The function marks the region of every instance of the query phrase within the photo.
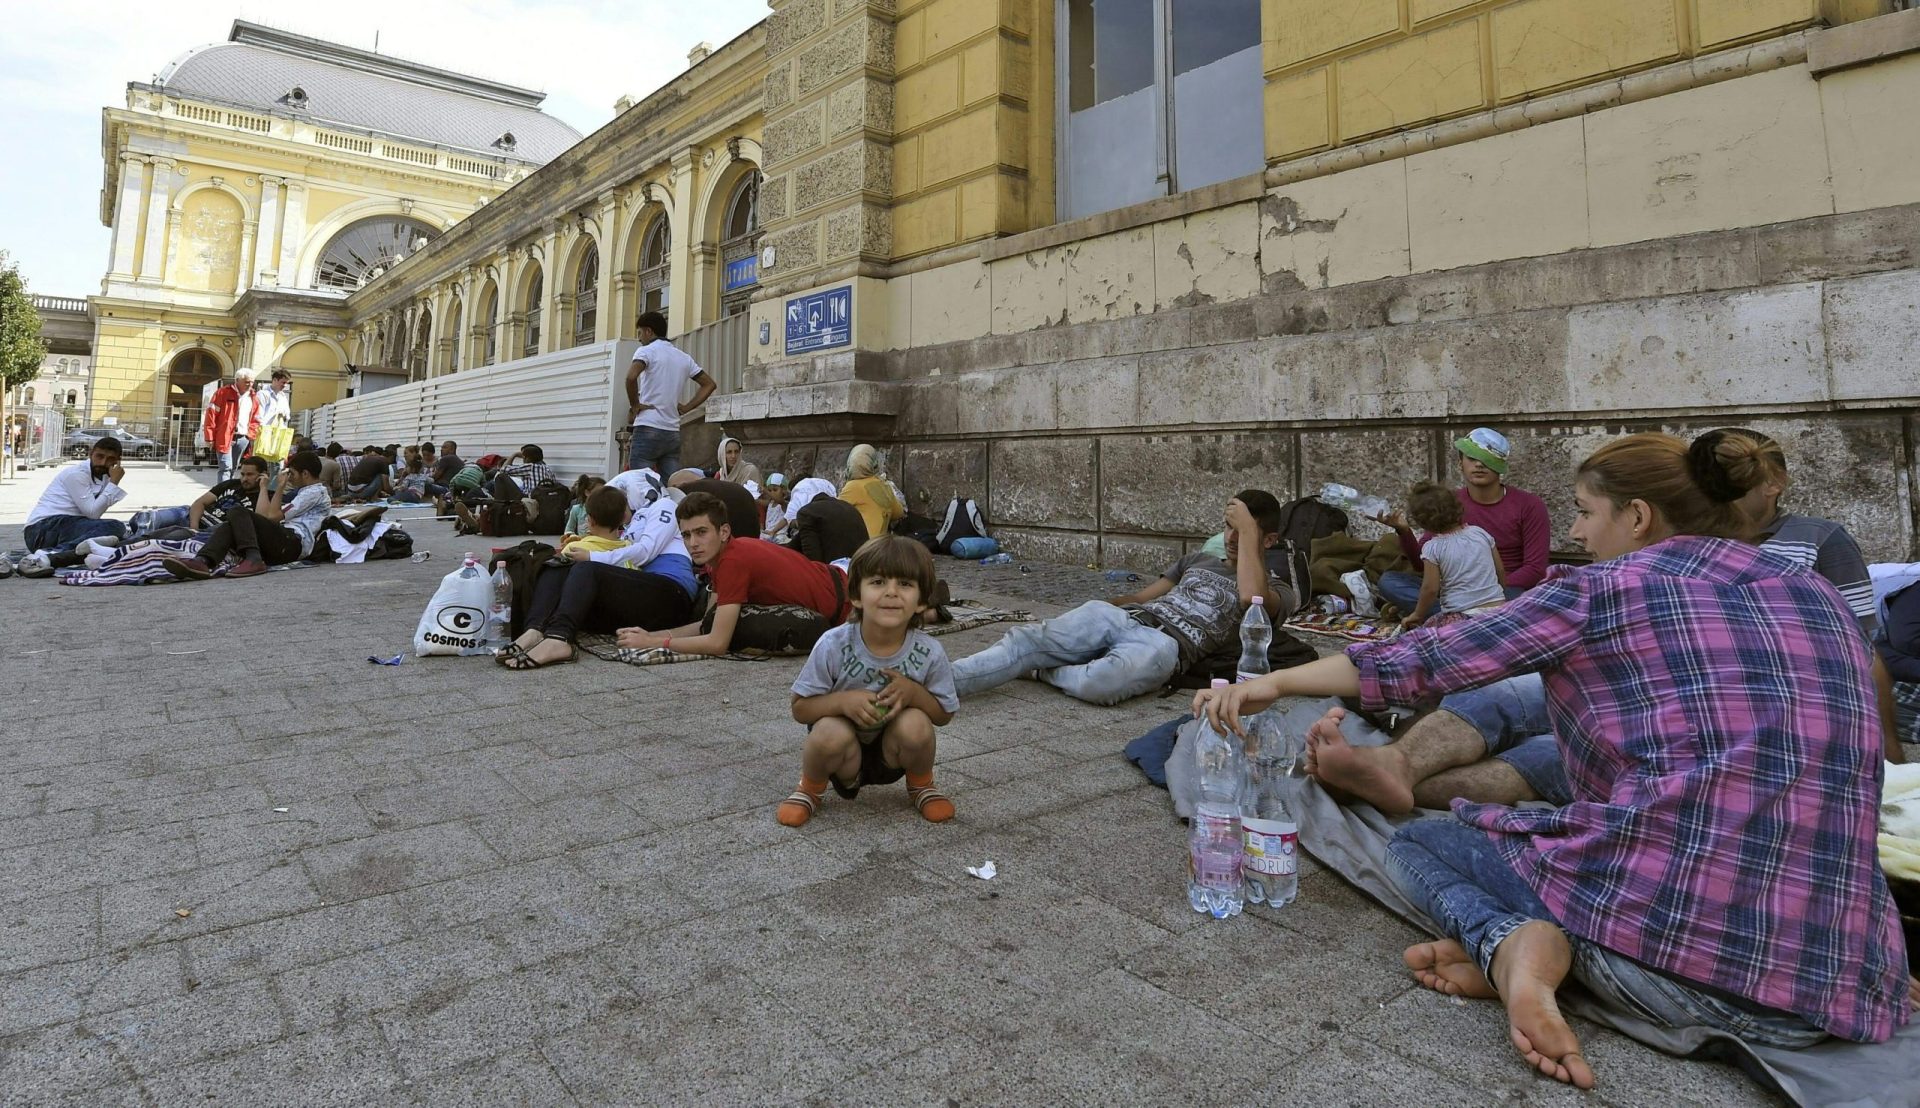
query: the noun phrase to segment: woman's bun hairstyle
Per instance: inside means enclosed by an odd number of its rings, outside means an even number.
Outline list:
[[[1691,443],[1688,452],[1688,466],[1691,477],[1710,500],[1721,504],[1739,500],[1752,487],[1752,483],[1743,483],[1736,478],[1728,461],[1736,453],[1752,455],[1752,444],[1742,436],[1733,435],[1726,430],[1714,430],[1700,436]],[[1752,467],[1750,463],[1739,465],[1744,475],[1751,475]]]

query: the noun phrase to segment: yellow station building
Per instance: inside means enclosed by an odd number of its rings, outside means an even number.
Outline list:
[[[630,337],[640,309],[664,307],[673,333],[724,381],[704,420],[744,438],[761,467],[829,474],[854,440],[882,444],[916,508],[978,496],[1003,539],[1039,558],[1156,566],[1215,529],[1222,495],[1256,482],[1288,499],[1334,479],[1396,497],[1415,479],[1446,475],[1453,437],[1488,422],[1515,441],[1515,479],[1560,507],[1574,460],[1621,429],[1758,425],[1788,446],[1799,508],[1843,520],[1876,558],[1912,557],[1920,258],[1920,16],[1901,0],[771,0],[772,15],[581,140],[538,112],[536,95],[236,23],[232,42],[189,54],[106,116],[103,217],[115,227],[114,260],[96,307],[100,402],[165,407],[236,364],[295,368],[307,405],[343,394],[350,365],[419,380]],[[484,125],[436,133],[400,109],[337,121],[335,82],[373,79],[483,106]],[[359,228],[407,220],[422,233],[369,266],[337,274],[329,250]],[[223,50],[261,55],[252,84],[211,79]]]

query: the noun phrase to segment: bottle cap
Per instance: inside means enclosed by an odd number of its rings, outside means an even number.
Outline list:
[[[1228,680],[1221,678],[1216,678],[1211,680],[1211,688],[1216,689],[1224,689],[1228,687],[1230,683]]]
[[[1251,599],[1251,605],[1264,607],[1264,595],[1256,594]]]

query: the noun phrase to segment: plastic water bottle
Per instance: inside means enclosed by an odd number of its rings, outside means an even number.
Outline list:
[[[1005,552],[999,552],[981,560],[979,564],[984,565],[995,565],[1008,564],[1014,561],[1012,554]]]
[[[475,554],[467,551],[463,556],[463,563],[459,573],[460,577],[464,579],[471,579],[480,575],[480,567]]]
[[[1298,887],[1297,823],[1286,802],[1284,780],[1291,775],[1301,750],[1281,724],[1279,715],[1270,709],[1247,723],[1258,745],[1247,761],[1247,786],[1243,795],[1241,864],[1246,902],[1279,909],[1295,899]]]
[[[492,600],[484,637],[485,643],[492,647],[505,646],[511,639],[510,631],[512,610],[512,582],[503,564],[496,564],[491,577]]]
[[[1361,495],[1358,490],[1350,486],[1333,482],[1329,482],[1323,485],[1317,498],[1326,505],[1344,510],[1357,508],[1361,500]]]
[[[1360,514],[1369,519],[1376,519],[1387,514],[1391,508],[1387,500],[1376,495],[1367,495],[1362,497],[1358,505],[1358,510]]]
[[[1203,720],[1195,740],[1197,801],[1190,821],[1188,863],[1188,902],[1193,909],[1220,919],[1240,913],[1245,905],[1240,865],[1243,847],[1240,814],[1246,771],[1241,743],[1231,734],[1223,734]],[[1228,682],[1214,679],[1211,687],[1224,690]]]
[[[1266,675],[1270,672],[1269,647],[1273,637],[1273,628],[1264,606],[1264,596],[1255,594],[1242,621],[1240,631],[1243,650],[1237,666],[1236,682],[1246,682]]]

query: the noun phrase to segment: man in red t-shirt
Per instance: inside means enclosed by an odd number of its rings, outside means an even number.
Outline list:
[[[657,634],[638,628],[622,629],[618,636],[619,646],[637,649],[664,647],[683,653],[722,655],[734,649],[750,648],[783,651],[808,649],[826,630],[843,622],[849,611],[845,573],[838,567],[812,561],[797,551],[752,537],[734,537],[726,505],[710,493],[696,492],[686,497],[676,510],[681,536],[696,568],[707,577],[714,594],[714,606],[703,622]]]
[[[1466,523],[1482,528],[1494,539],[1505,573],[1506,594],[1509,599],[1541,583],[1547,572],[1551,542],[1551,525],[1546,504],[1537,496],[1504,483],[1511,446],[1505,436],[1491,428],[1476,428],[1454,443],[1465,484],[1455,492],[1464,509]],[[1405,613],[1412,612],[1418,599],[1423,563],[1421,548],[1427,536],[1416,537],[1402,514],[1393,512],[1378,521],[1395,529],[1401,547],[1412,565],[1414,573],[1391,571],[1381,575],[1380,592]]]

